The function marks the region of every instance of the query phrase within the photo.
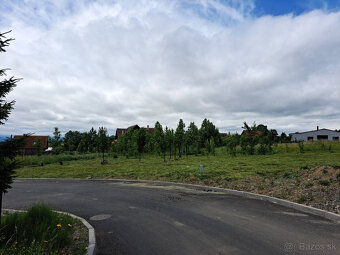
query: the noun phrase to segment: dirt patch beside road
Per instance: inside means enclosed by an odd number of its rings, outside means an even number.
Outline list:
[[[340,214],[340,167],[328,165],[311,168],[303,168],[295,173],[284,173],[281,177],[255,176],[232,181],[226,185],[227,188],[267,195],[307,205]]]

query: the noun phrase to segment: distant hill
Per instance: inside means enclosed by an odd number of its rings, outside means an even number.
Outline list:
[[[5,139],[11,136],[9,135],[0,135],[0,142],[4,142],[2,141],[7,140]]]

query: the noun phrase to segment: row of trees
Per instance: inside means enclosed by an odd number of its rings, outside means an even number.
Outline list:
[[[108,136],[107,129],[103,127],[99,128],[98,132],[93,128],[87,132],[72,131],[68,131],[62,140],[60,131],[56,127],[52,137],[49,138],[49,143],[55,153],[62,151],[77,151],[80,153],[90,153],[97,152],[104,153],[110,150],[128,157],[141,157],[143,153],[156,153],[162,156],[164,161],[166,160],[166,155],[175,159],[181,158],[183,154],[188,155],[208,154],[215,155],[215,147],[225,146],[230,155],[236,155],[236,148],[241,148],[242,153],[251,155],[256,154],[268,154],[272,153],[272,147],[274,143],[285,142],[290,142],[290,137],[283,133],[279,137],[276,130],[269,129],[264,124],[256,125],[255,123],[251,126],[244,122],[242,134],[233,134],[229,133],[223,138],[213,123],[207,119],[203,120],[199,129],[193,121],[187,127],[181,118],[175,130],[167,127],[164,128],[159,122],[156,122],[152,133],[147,128],[131,129],[117,140],[112,136]]]
[[[170,160],[173,156],[174,159],[181,158],[183,154],[194,154],[196,155],[200,153],[204,150],[207,153],[215,153],[215,146],[219,146],[222,144],[220,133],[213,123],[206,119],[203,120],[200,129],[196,126],[194,122],[190,123],[187,129],[185,129],[186,125],[181,118],[175,130],[167,127],[163,128],[163,126],[158,122],[155,123],[153,134],[148,131],[148,129],[142,128],[136,130],[130,129],[125,135],[120,137],[117,142],[113,144],[112,148],[114,152],[123,154],[129,157],[139,155],[140,159],[143,152],[148,153],[157,153],[162,156],[164,161],[166,160],[166,154],[168,153]]]
[[[81,153],[87,153],[87,152],[91,153],[96,152],[103,153],[103,160],[104,158],[104,153],[108,151],[113,140],[114,140],[114,136],[108,136],[107,128],[103,127],[99,127],[98,132],[93,127],[87,132],[82,133],[78,131],[68,131],[62,139],[61,133],[56,126],[53,135],[54,136],[49,137],[49,146],[53,147],[53,152],[57,154],[63,151],[77,151]]]

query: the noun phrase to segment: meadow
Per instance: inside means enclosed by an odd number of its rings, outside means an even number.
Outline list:
[[[228,155],[225,147],[216,148],[216,155],[184,155],[178,160],[170,159],[168,154],[165,162],[163,162],[162,156],[157,155],[143,154],[141,161],[136,157],[128,158],[122,155],[118,155],[111,153],[106,154],[107,164],[101,165],[101,154],[50,155],[38,156],[19,157],[18,159],[22,161],[22,167],[17,170],[17,177],[28,178],[111,178],[155,180],[203,184],[208,185],[223,186],[231,180],[240,179],[251,176],[262,176],[281,177],[287,175],[291,175],[302,169],[307,169],[318,165],[340,166],[340,143],[324,142],[304,143],[303,154],[297,144],[282,144],[274,145],[272,154],[268,155],[245,155],[241,153],[239,147],[236,156]],[[199,169],[200,165],[204,165],[204,172],[201,176]],[[39,166],[40,161],[44,162],[44,166]],[[63,165],[59,165],[59,161],[63,161]]]

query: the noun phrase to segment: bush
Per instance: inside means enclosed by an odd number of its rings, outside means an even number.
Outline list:
[[[0,228],[1,234],[0,246],[1,250],[5,252],[0,254],[9,254],[12,249],[27,250],[31,248],[35,250],[38,255],[41,250],[45,251],[40,254],[48,253],[51,251],[60,251],[72,242],[71,236],[73,232],[73,227],[74,222],[73,218],[67,215],[61,215],[53,211],[49,208],[43,205],[35,205],[26,213],[15,213],[5,217],[3,217]]]

